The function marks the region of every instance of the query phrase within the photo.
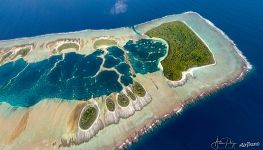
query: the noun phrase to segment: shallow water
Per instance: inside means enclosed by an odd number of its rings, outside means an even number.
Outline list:
[[[0,7],[0,39],[6,39],[37,35],[47,33],[73,31],[90,28],[94,29],[113,28],[123,26],[130,26],[167,15],[189,11],[195,11],[211,21],[233,39],[253,66],[253,69],[243,81],[232,86],[225,88],[201,101],[187,107],[180,115],[167,120],[157,129],[141,138],[137,143],[132,145],[129,149],[137,149],[150,150],[154,149],[199,150],[211,149],[210,145],[217,137],[231,137],[235,142],[248,141],[261,141],[262,145],[263,135],[263,117],[262,109],[263,103],[262,99],[263,95],[262,89],[263,81],[262,77],[263,71],[263,63],[262,54],[263,50],[262,37],[263,16],[262,1],[258,0],[249,1],[245,0],[226,0],[228,1],[208,0],[199,1],[191,0],[169,0],[165,1],[161,0],[127,0],[127,12],[121,14],[113,15],[109,12],[116,0],[103,1],[91,0],[77,0],[73,1],[65,0],[61,0],[55,1],[51,0],[41,1],[19,0],[2,0]],[[65,12],[71,12],[66,15]],[[262,150],[262,147],[257,148]]]
[[[117,92],[122,89],[122,85],[118,81],[119,76],[116,71],[112,70],[99,71],[103,61],[100,57],[104,51],[98,50],[93,53],[86,56],[74,53],[69,53],[64,55],[53,56],[48,59],[34,63],[27,63],[22,59],[4,65],[0,67],[1,77],[1,82],[0,99],[14,106],[23,106],[25,107],[34,105],[39,101],[46,98],[50,98],[77,99],[82,100],[109,94],[113,92]],[[121,72],[121,75],[129,79],[124,84],[129,84],[132,82],[128,72]],[[117,67],[119,64],[115,64],[111,67]],[[129,65],[127,65],[125,69],[129,70]],[[106,55],[112,56],[110,52]],[[116,49],[115,47],[110,49]],[[121,51],[123,50],[117,49]]]
[[[129,41],[125,44],[124,48],[128,51],[128,55],[134,70],[137,73],[143,74],[150,73],[160,70],[160,68],[158,68],[158,65],[160,61],[159,59],[165,56],[168,50],[166,45],[160,41],[154,40],[150,40],[142,39],[138,41]]]
[[[127,86],[133,82],[131,74],[131,67],[126,62],[123,50],[115,46],[113,46],[106,49],[106,53],[102,50],[97,50],[91,54],[85,56],[73,52],[61,55],[54,56],[36,63],[27,63],[22,59],[0,66],[0,102],[6,102],[14,106],[29,107],[44,99],[55,98],[70,100],[86,100],[110,94],[114,92],[120,92],[124,86]],[[153,72],[158,70],[158,64],[159,60],[166,52],[166,47],[160,42],[148,39],[144,39],[139,41],[131,46],[129,42],[125,45],[129,53],[134,55],[129,55],[130,59],[134,58],[141,62],[145,62],[145,66],[137,66],[132,63],[132,66],[136,73],[141,70],[144,70],[141,73]],[[159,51],[155,51],[155,49],[160,49],[162,53],[160,55]],[[148,54],[147,63],[144,57]],[[102,67],[105,67],[102,72]],[[103,57],[105,61],[103,64]]]

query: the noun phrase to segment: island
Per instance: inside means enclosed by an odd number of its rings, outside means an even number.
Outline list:
[[[185,106],[213,92],[242,79],[252,67],[236,46],[223,31],[219,29],[212,23],[195,12],[186,12],[186,13],[171,15],[134,26],[103,30],[86,30],[68,33],[50,34],[33,37],[0,41],[0,125],[0,149],[31,149],[35,148],[44,149],[123,149],[169,116],[179,114]]]

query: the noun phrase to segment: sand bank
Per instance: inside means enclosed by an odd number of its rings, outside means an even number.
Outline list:
[[[76,121],[80,113],[79,109],[83,108],[86,104],[82,103],[92,103],[92,101],[83,102],[81,101],[49,100],[44,100],[29,108],[14,108],[3,102],[0,106],[0,124],[5,124],[0,130],[0,148],[9,149],[33,149],[37,147],[40,149],[56,149],[60,147],[62,149],[120,149],[157,124],[163,119],[182,110],[185,105],[190,103],[197,99],[225,86],[233,83],[242,78],[251,66],[236,46],[222,31],[217,28],[210,22],[206,20],[196,13],[189,12],[182,14],[168,16],[135,26],[138,32],[143,33],[166,22],[179,20],[185,22],[207,45],[213,54],[216,64],[196,69],[191,70],[192,75],[188,79],[183,85],[173,88],[167,84],[167,80],[163,75],[161,71],[144,75],[137,75],[135,79],[141,83],[152,98],[151,102],[145,107],[128,118],[119,120],[118,124],[112,124],[99,131],[95,137],[91,138],[88,142],[77,145],[72,145],[69,147],[61,147],[61,139],[72,139],[77,131]],[[118,40],[120,45],[131,39],[139,39],[129,27],[109,30],[87,30],[64,34],[57,34],[49,35],[5,41],[0,41],[0,46],[20,43],[23,44],[26,42],[38,44],[48,41],[52,41],[63,38],[80,38],[92,43],[92,38],[108,35]],[[87,53],[93,49],[91,44],[91,48],[83,49],[83,53]],[[102,99],[95,99],[99,106],[103,105]],[[42,56],[38,56],[37,61],[45,58]],[[17,125],[23,125],[19,129]],[[40,55],[40,49],[37,55]],[[32,59],[27,58],[29,62]]]

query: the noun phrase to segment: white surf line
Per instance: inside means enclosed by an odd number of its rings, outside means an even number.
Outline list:
[[[197,35],[208,48],[209,50],[212,54],[214,61],[214,63],[198,67],[189,68],[187,71],[183,71],[182,74],[182,78],[180,80],[176,81],[172,81],[167,79],[168,81],[169,82],[173,84],[173,85],[180,84],[186,81],[188,73],[189,74],[192,76],[194,76],[194,71],[204,68],[216,65],[217,64],[216,61],[215,57],[213,53],[207,44],[199,35],[191,26],[186,23],[188,22],[182,21],[183,22]],[[251,65],[247,59],[237,47],[235,43],[220,29],[215,26],[212,22],[204,18],[199,14],[195,12],[190,12],[192,11],[184,13],[186,14],[190,13],[198,15],[201,19],[202,19],[214,29],[223,35],[223,37],[233,45],[233,47],[237,53],[244,61],[246,65],[247,69],[247,70],[251,70],[253,66]]]
[[[203,17],[199,14],[195,12],[189,11],[190,12],[186,12],[185,14],[190,13],[196,14],[197,15],[207,23],[214,29],[222,34],[224,38],[230,42],[233,46],[236,51],[239,55],[245,62],[248,70],[251,70],[253,67],[247,59],[243,54],[242,51],[240,51],[236,44],[235,45],[234,41],[229,38],[227,34],[217,27],[209,20]]]

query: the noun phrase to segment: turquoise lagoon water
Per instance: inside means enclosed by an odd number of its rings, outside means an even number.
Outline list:
[[[76,31],[86,29],[107,29],[133,25],[172,14],[176,14],[188,11],[195,11],[211,21],[228,35],[238,46],[251,63],[253,65],[253,69],[245,79],[239,83],[221,90],[214,94],[199,101],[185,109],[181,114],[169,119],[152,132],[141,137],[138,142],[132,145],[129,149],[134,150],[174,150],[211,150],[211,144],[217,138],[229,137],[235,142],[261,142],[261,147],[239,148],[243,150],[263,149],[262,143],[263,139],[263,113],[262,109],[263,103],[262,99],[263,95],[262,89],[263,81],[262,75],[263,73],[263,36],[263,15],[263,0],[204,0],[200,1],[192,0],[126,0],[126,13],[112,14],[111,9],[115,4],[116,0],[101,1],[95,0],[45,0],[41,1],[19,0],[2,0],[0,7],[0,40],[39,35],[57,32],[63,32]],[[0,82],[9,76],[4,75],[0,71]],[[12,70],[14,75],[18,70]],[[70,12],[66,16],[64,12]]]
[[[73,52],[62,55],[57,55],[35,63],[28,63],[22,59],[0,66],[0,102],[3,101],[15,106],[21,106],[26,107],[31,106],[43,99],[48,98],[60,98],[70,100],[75,99],[80,100],[94,98],[114,92],[118,92],[122,90],[123,86],[127,86],[133,82],[130,72],[131,68],[125,61],[124,51],[114,45],[113,47],[107,48],[107,53],[102,50],[97,50],[91,54],[85,56]],[[158,65],[159,59],[165,55],[166,50],[166,46],[158,41],[148,39],[144,39],[133,43],[130,40],[125,47],[132,62],[132,66],[136,73],[142,73],[153,72],[159,70]],[[102,65],[105,69],[102,72],[100,69]],[[106,58],[104,64],[102,57]]]
[[[192,0],[168,0],[164,2],[163,0],[126,0],[126,13],[112,14],[110,10],[115,4],[116,0],[99,1],[97,0],[44,0],[40,1],[20,0],[2,0],[0,7],[0,40],[39,35],[57,32],[63,32],[76,31],[86,29],[107,29],[133,25],[172,14],[176,14],[188,11],[193,11],[197,12],[214,23],[218,27],[224,31],[238,46],[251,63],[253,65],[253,69],[245,79],[239,83],[221,90],[214,94],[199,101],[185,109],[181,114],[169,119],[152,132],[141,137],[138,142],[132,145],[129,149],[136,150],[153,150],[157,149],[168,150],[211,150],[211,144],[217,138],[229,137],[235,142],[261,142],[261,147],[239,148],[245,150],[262,149],[263,133],[262,127],[263,125],[262,100],[263,94],[262,90],[263,80],[262,76],[263,72],[263,35],[263,15],[263,0],[204,0],[200,1]],[[9,77],[1,73],[0,80],[2,86],[3,79]],[[12,70],[9,76],[20,70]],[[19,65],[24,65],[21,61]],[[64,12],[68,12],[66,16]]]
[[[136,42],[129,40],[124,47],[128,52],[128,55],[130,59],[132,65],[135,72],[138,73],[142,74],[151,73],[156,71],[159,70],[158,65],[160,60],[159,59],[165,56],[166,52],[167,52],[167,48],[165,44],[159,41],[155,40],[142,39]]]

